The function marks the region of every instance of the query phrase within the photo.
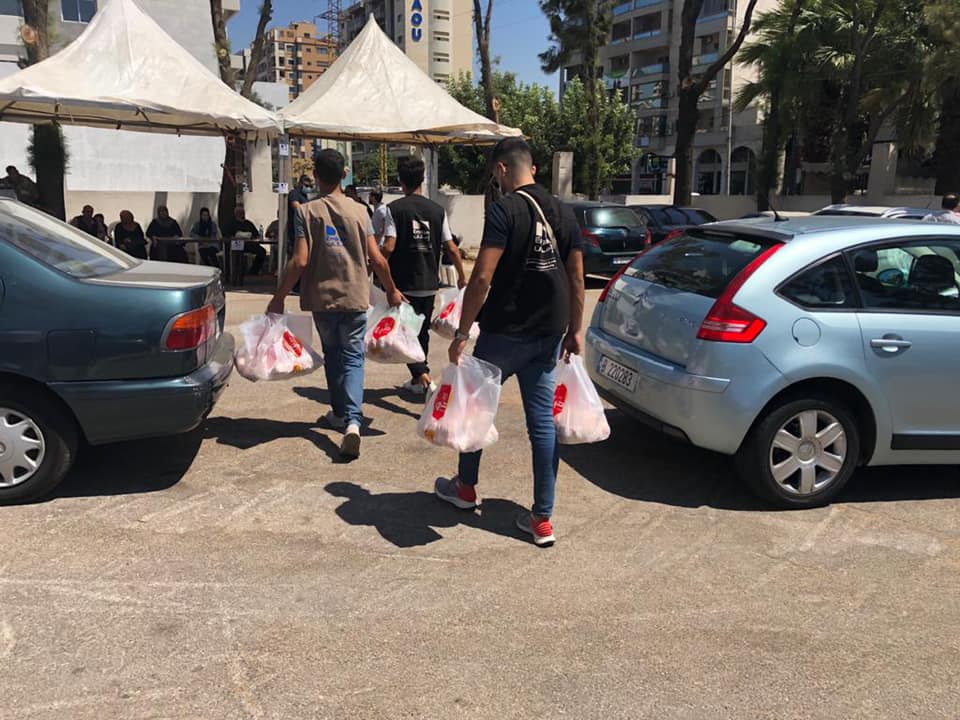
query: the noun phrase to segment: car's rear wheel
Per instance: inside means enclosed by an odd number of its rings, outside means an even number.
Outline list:
[[[767,410],[755,425],[736,457],[738,468],[744,481],[762,497],[785,508],[803,508],[820,506],[828,503],[842,490],[857,466],[860,452],[860,435],[856,417],[846,405],[828,397],[810,397],[788,401]]]
[[[0,505],[27,502],[44,497],[60,483],[71,467],[77,449],[78,435],[74,422],[60,406],[35,388],[28,389],[18,385],[0,383]]]

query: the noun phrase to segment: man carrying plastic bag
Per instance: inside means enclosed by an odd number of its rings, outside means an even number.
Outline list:
[[[573,354],[566,363],[560,363],[556,375],[556,385],[553,410],[558,442],[569,445],[601,442],[609,437],[610,431],[602,402],[580,356]]]
[[[241,340],[235,351],[235,365],[239,374],[251,381],[283,380],[312,373],[322,365],[322,357],[311,347],[312,333],[307,316],[291,317],[280,315],[267,314],[252,317],[239,326]]]
[[[312,312],[324,352],[326,376],[332,407],[325,419],[334,429],[346,431],[339,451],[345,459],[359,457],[364,377],[364,340],[370,291],[368,263],[380,280],[390,306],[399,307],[405,300],[393,282],[387,262],[380,253],[366,209],[342,193],[340,184],[345,175],[344,157],[334,149],[323,149],[314,156],[315,176],[320,197],[299,206],[294,214],[296,243],[293,256],[284,271],[281,285],[268,307],[268,313],[283,314],[286,297],[301,277],[300,305],[303,310]]]
[[[474,321],[479,317],[481,331],[473,355],[500,368],[504,380],[516,374],[520,387],[533,454],[534,500],[531,512],[523,512],[516,524],[540,547],[556,542],[551,521],[559,460],[557,432],[553,417],[556,362],[562,347],[565,359],[581,353],[584,292],[582,241],[573,213],[533,181],[535,171],[529,146],[523,139],[513,138],[499,142],[491,155],[492,172],[505,194],[487,209],[481,249],[464,298],[459,327],[448,353],[452,364],[459,365]],[[458,475],[452,479],[439,478],[434,486],[437,496],[459,508],[470,509],[480,504],[475,490],[479,478],[480,452],[460,454]]]

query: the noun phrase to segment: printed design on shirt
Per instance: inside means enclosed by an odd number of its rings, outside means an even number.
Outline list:
[[[538,272],[549,272],[558,269],[558,261],[551,241],[542,222],[537,220],[534,226],[534,237],[531,252],[526,261],[526,268],[531,271]]]
[[[431,231],[430,222],[427,220],[411,219],[411,235],[410,252],[423,253],[432,254]]]
[[[344,243],[342,238],[346,236],[345,228],[339,226],[325,225],[325,244],[329,247],[343,247]]]

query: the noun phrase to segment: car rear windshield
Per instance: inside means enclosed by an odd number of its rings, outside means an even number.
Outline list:
[[[709,213],[705,211],[693,208],[683,208],[682,212],[690,218],[690,223],[699,225],[716,221],[716,218]]]
[[[625,207],[605,207],[601,208],[586,209],[586,223],[588,227],[603,228],[614,228],[623,227],[630,228],[643,226],[644,222],[636,213]]]
[[[64,273],[82,279],[112,274],[137,266],[140,261],[69,225],[20,203],[5,200],[0,202],[0,241],[8,243],[44,264]]]
[[[628,272],[630,276],[663,286],[716,299],[739,272],[755,258],[775,243],[762,238],[697,230],[692,230],[675,239],[655,246],[634,260]]]

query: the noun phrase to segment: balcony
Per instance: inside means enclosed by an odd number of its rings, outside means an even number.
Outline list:
[[[706,53],[693,57],[693,66],[701,66],[710,65],[718,60],[720,56],[718,51]]]
[[[612,12],[614,16],[617,16],[632,11],[634,8],[634,3],[632,0],[629,2],[627,2],[614,7]]]
[[[634,34],[632,40],[643,40],[657,37],[662,34],[662,28],[657,28],[655,29],[643,30]]]
[[[643,98],[630,101],[630,106],[638,110],[645,110],[662,109],[668,107],[668,102],[666,97],[653,97],[649,98]]]
[[[669,63],[653,63],[646,65],[632,68],[630,72],[631,79],[636,79],[663,74],[669,72]]]
[[[649,7],[661,4],[666,0],[635,0],[634,5],[635,8],[638,9]]]

